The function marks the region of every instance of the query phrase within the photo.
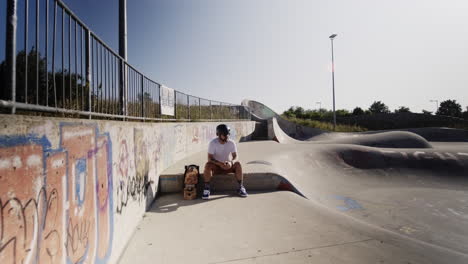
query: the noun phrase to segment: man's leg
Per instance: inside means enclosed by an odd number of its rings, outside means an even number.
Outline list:
[[[211,179],[213,176],[215,168],[213,167],[217,166],[211,163],[212,162],[208,162],[205,164],[203,176],[205,185],[210,183]]]
[[[233,165],[232,171],[233,170],[234,170],[235,176],[239,184],[238,194],[242,197],[247,197],[248,195],[243,184],[243,174],[242,167],[240,163],[241,162],[235,162]]]
[[[210,181],[214,174],[216,169],[217,169],[216,165],[210,162],[207,162],[205,165],[203,176],[204,180],[204,188],[203,192],[202,199],[209,199],[210,193]]]
[[[242,167],[240,163],[241,162],[236,162],[233,164],[233,168],[232,168],[235,174],[235,176],[240,185],[241,184],[243,183],[243,176]]]

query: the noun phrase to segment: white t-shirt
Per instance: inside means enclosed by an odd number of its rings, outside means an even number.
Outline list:
[[[218,138],[214,138],[209,144],[208,149],[208,153],[213,155],[216,160],[221,162],[230,161],[230,154],[238,151],[235,143],[233,140],[229,139],[223,144],[220,143]]]

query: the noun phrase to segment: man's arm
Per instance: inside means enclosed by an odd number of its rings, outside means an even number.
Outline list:
[[[231,167],[233,163],[227,162],[229,161],[223,162],[217,161],[212,154],[208,154],[208,162],[209,162],[218,166],[226,170],[231,168]]]
[[[235,165],[234,164],[237,160],[238,155],[237,154],[237,147],[235,143],[233,142],[232,142],[233,144],[231,152],[232,158],[231,165]]]
[[[233,165],[237,160],[237,152],[233,152],[231,153],[232,157],[232,161],[231,161]]]
[[[208,162],[215,164],[215,165],[223,167],[222,166],[225,164],[221,162],[216,160],[217,159],[215,159],[213,154],[209,154],[208,152]]]

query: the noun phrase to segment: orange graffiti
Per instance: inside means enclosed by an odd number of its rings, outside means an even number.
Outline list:
[[[99,135],[93,126],[81,126],[65,125],[61,127],[59,148],[53,151],[47,138],[27,137],[0,137],[0,263],[64,263],[68,261],[72,263],[86,263],[105,262],[110,253],[112,237],[112,174],[109,136]]]

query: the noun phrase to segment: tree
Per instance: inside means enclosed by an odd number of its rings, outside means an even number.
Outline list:
[[[288,118],[294,118],[295,116],[294,111],[294,107],[291,106],[289,109],[283,112],[283,115],[287,117]]]
[[[305,110],[303,118],[306,119],[311,119],[315,112],[316,111],[308,109],[306,110]]]
[[[431,115],[432,113],[433,112],[429,111],[423,109],[422,112],[423,114],[427,115]]]
[[[462,113],[462,116],[463,118],[468,120],[468,105],[466,108],[466,111]]]
[[[358,107],[354,108],[354,109],[352,113],[352,115],[362,115],[364,114],[364,110],[362,108]]]
[[[396,108],[394,112],[397,113],[411,113],[410,109],[409,108],[404,106],[400,106],[397,110]]]
[[[442,102],[441,102],[437,112],[435,113],[438,115],[442,115],[456,117],[461,117],[462,115],[462,110],[461,105],[456,102],[456,100],[446,100]]]
[[[33,48],[28,54],[23,50],[19,51],[16,57],[16,102],[32,104],[46,105],[61,108],[85,110],[89,109],[89,85],[81,75],[76,73],[71,73],[66,69],[55,69],[55,83],[54,80],[54,73],[46,69],[46,59],[38,52]],[[4,84],[7,77],[6,61],[0,62],[0,83]],[[0,99],[11,100],[12,90],[3,86],[0,90]],[[100,92],[102,96],[101,83],[98,87],[97,91],[91,91],[91,96],[93,100],[97,97]],[[37,58],[39,63],[39,68],[37,68],[36,63]],[[29,61],[26,68],[26,56]],[[28,77],[26,83],[26,71]],[[37,79],[36,70],[39,74]]]
[[[345,117],[350,115],[349,111],[344,109],[340,109],[336,110],[336,116],[341,117]]]
[[[303,118],[305,113],[305,112],[304,108],[300,107],[295,107],[294,112],[295,116],[299,118]]]
[[[388,108],[385,104],[380,101],[374,101],[374,103],[369,107],[369,111],[373,114],[384,113],[390,113],[389,109]]]

